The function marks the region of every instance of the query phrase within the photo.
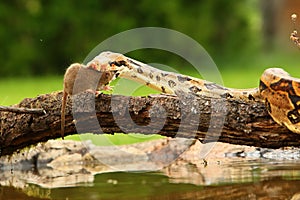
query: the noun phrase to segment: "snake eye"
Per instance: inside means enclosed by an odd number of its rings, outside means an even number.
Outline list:
[[[126,61],[122,60],[118,61],[114,61],[110,62],[109,63],[110,66],[114,65],[119,67],[123,66],[127,66],[127,65]]]

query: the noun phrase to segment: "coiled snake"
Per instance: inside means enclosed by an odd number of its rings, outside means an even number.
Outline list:
[[[294,78],[282,69],[278,68],[270,68],[265,70],[260,79],[259,88],[247,89],[237,89],[227,88],[208,81],[176,73],[163,71],[152,67],[148,65],[127,57],[119,53],[107,52],[103,52],[96,57],[84,67],[100,71],[105,75],[104,81],[102,79],[102,85],[106,85],[115,78],[120,77],[133,80],[141,83],[164,93],[177,95],[190,94],[197,96],[201,96],[203,95],[208,97],[232,99],[240,99],[246,101],[261,101],[265,102],[268,111],[271,117],[278,123],[286,127],[291,131],[300,134],[300,79]],[[64,120],[62,120],[62,134],[64,127]],[[62,112],[62,119],[64,119],[64,112]],[[65,83],[67,78],[65,74]]]

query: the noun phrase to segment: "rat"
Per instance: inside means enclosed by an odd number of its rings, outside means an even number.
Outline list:
[[[87,66],[83,64],[77,63],[71,64],[67,69],[64,76],[63,87],[62,105],[61,110],[61,136],[64,140],[65,117],[65,113],[67,100],[68,96],[71,96],[85,91],[92,92],[98,94],[100,90],[111,90],[112,88],[108,85],[114,76],[114,72],[106,69],[105,65],[101,65],[97,61],[93,62],[90,62]],[[74,86],[76,80],[76,88]]]

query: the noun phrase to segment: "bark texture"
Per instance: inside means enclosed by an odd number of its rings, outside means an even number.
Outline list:
[[[69,98],[66,111],[66,120],[65,135],[70,135],[78,133],[112,134],[117,133],[128,133],[159,134],[164,136],[173,137],[196,138],[203,142],[217,141],[235,144],[246,145],[251,145],[259,147],[277,148],[287,146],[299,146],[300,142],[300,135],[291,132],[286,128],[279,125],[270,118],[263,103],[259,102],[244,102],[235,100],[219,99],[214,99],[205,97],[197,98],[190,96],[177,97],[168,95],[156,95],[144,97],[136,97],[100,94],[96,96],[88,92],[84,92]],[[27,98],[14,107],[21,108],[25,108],[24,112],[5,111],[1,110],[0,139],[1,155],[11,154],[15,151],[24,147],[52,139],[61,137],[60,132],[60,116],[62,92],[57,92],[49,94],[41,95],[35,98]],[[38,110],[38,112],[30,112],[26,113],[26,109]]]

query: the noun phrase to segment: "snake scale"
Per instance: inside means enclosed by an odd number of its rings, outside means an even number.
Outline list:
[[[204,96],[216,98],[235,99],[239,99],[245,101],[258,101],[265,102],[266,107],[271,117],[279,124],[285,126],[291,131],[300,134],[300,79],[292,77],[282,69],[278,68],[270,68],[265,70],[260,79],[260,83],[258,88],[246,89],[236,89],[223,87],[215,83],[189,76],[160,70],[118,53],[109,52],[103,52],[97,56],[86,65],[86,67],[94,70],[104,72],[105,77],[102,81],[102,85],[107,85],[114,79],[118,77],[129,79],[140,83],[159,91],[163,93],[177,95],[191,94],[197,96]],[[62,134],[63,132],[64,126],[62,126]]]

